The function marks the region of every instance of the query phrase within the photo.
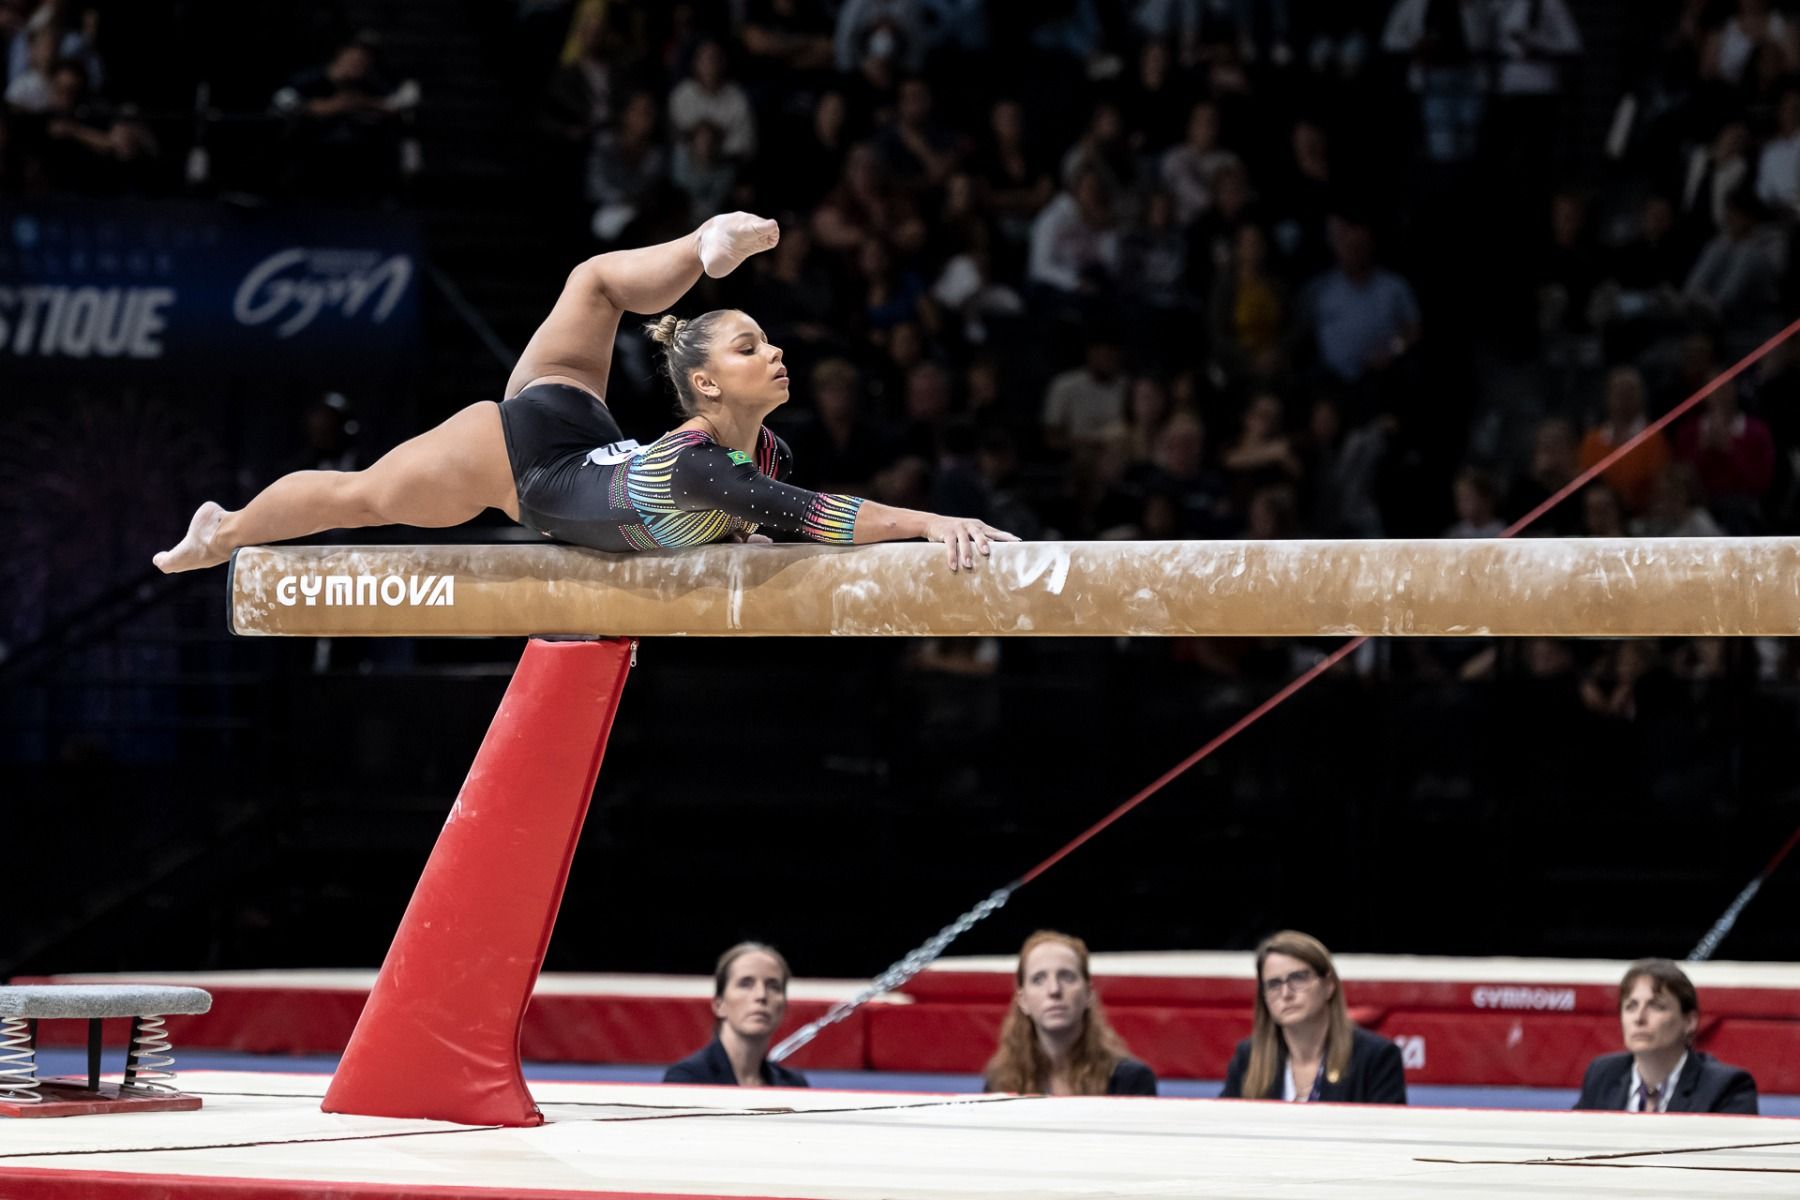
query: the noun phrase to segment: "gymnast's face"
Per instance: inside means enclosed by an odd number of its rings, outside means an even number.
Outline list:
[[[782,1020],[787,1005],[786,980],[779,961],[762,951],[751,951],[738,956],[729,966],[724,992],[713,1000],[713,1014],[739,1036],[748,1040],[764,1040],[771,1036]]]
[[[1687,1044],[1693,1038],[1698,1022],[1698,1013],[1683,1014],[1677,1000],[1667,990],[1658,990],[1650,977],[1639,975],[1621,1005],[1621,1022],[1626,1048],[1633,1053],[1654,1053]]]
[[[712,338],[707,362],[693,377],[695,390],[703,399],[765,413],[787,402],[790,383],[782,349],[770,343],[760,326],[746,314],[733,310],[720,317],[711,332]]]
[[[1056,1034],[1076,1027],[1086,1015],[1091,1002],[1090,983],[1082,974],[1079,958],[1071,946],[1056,942],[1044,942],[1033,948],[1024,964],[1024,980],[1017,993],[1017,1002],[1022,1012],[1031,1019],[1040,1032]]]

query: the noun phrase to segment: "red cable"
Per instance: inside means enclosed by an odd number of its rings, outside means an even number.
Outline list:
[[[1011,886],[1013,890],[1028,884],[1226,744],[1365,643],[1370,635],[1363,635],[1349,641],[1290,682],[1214,738],[1030,870]],[[1504,539],[1516,535],[1631,452],[1649,437],[1662,430],[1800,331],[1799,318],[1576,477],[1499,535]],[[1800,828],[1764,872],[1765,879],[1800,840]]]
[[[1772,858],[1757,877],[1759,881],[1766,881],[1775,871],[1800,841],[1800,827],[1796,827],[1787,841]]]

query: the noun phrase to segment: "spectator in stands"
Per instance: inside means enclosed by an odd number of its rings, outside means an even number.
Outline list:
[[[1221,117],[1218,105],[1211,101],[1201,101],[1193,106],[1189,114],[1184,141],[1163,152],[1159,167],[1161,182],[1174,196],[1177,220],[1183,225],[1190,225],[1212,206],[1217,176],[1225,167],[1242,164],[1235,153],[1221,145]]]
[[[1229,1065],[1221,1097],[1234,1098],[1405,1104],[1407,1097],[1400,1050],[1393,1042],[1355,1026],[1350,1020],[1341,982],[1326,946],[1309,935],[1289,929],[1266,938],[1256,950],[1257,987],[1251,1036],[1239,1043]]]
[[[1057,375],[1051,382],[1045,394],[1041,426],[1045,444],[1058,450],[1098,443],[1123,416],[1127,382],[1121,371],[1120,346],[1110,335],[1094,335],[1087,344],[1083,365]]]
[[[1773,136],[1763,145],[1758,161],[1755,189],[1758,199],[1771,209],[1789,218],[1800,215],[1800,86],[1790,82],[1781,92],[1777,107],[1777,123]]]
[[[1252,378],[1265,382],[1277,376],[1283,364],[1291,304],[1285,284],[1271,268],[1267,236],[1259,225],[1245,223],[1237,230],[1229,263],[1217,274],[1211,297],[1210,320],[1214,356],[1229,380]]]
[[[870,241],[893,241],[907,235],[906,226],[919,224],[911,205],[891,187],[876,147],[866,142],[852,146],[846,155],[841,179],[813,213],[812,228],[817,243],[825,249],[853,257]]]
[[[898,89],[898,101],[895,119],[877,140],[877,147],[883,157],[889,177],[898,186],[915,192],[942,185],[956,164],[955,139],[935,121],[933,114],[934,101],[931,85],[924,79],[915,77],[903,80]]]
[[[641,90],[625,102],[618,126],[596,138],[588,165],[588,196],[595,206],[591,230],[601,243],[618,242],[664,190],[667,182],[668,159],[658,135],[658,107],[653,94]]]
[[[1331,239],[1337,266],[1312,283],[1309,304],[1320,360],[1332,376],[1351,384],[1370,372],[1387,370],[1419,340],[1421,322],[1418,304],[1409,285],[1400,276],[1377,265],[1372,232],[1364,222],[1340,214],[1330,219]]]
[[[743,45],[758,76],[778,85],[782,77],[825,71],[834,64],[833,23],[820,0],[750,0],[741,30]]]
[[[1059,299],[1098,298],[1109,290],[1118,265],[1119,245],[1114,196],[1096,170],[1079,171],[1069,190],[1061,192],[1036,216],[1031,229],[1028,280]]]
[[[1607,375],[1605,394],[1606,417],[1587,431],[1578,447],[1577,463],[1581,471],[1593,466],[1646,428],[1645,386],[1642,374],[1634,365],[1614,367]],[[1628,514],[1641,513],[1648,507],[1653,489],[1671,457],[1667,440],[1659,430],[1606,470],[1602,478],[1616,491]]]
[[[1738,0],[1737,11],[1706,39],[1700,68],[1703,77],[1734,85],[1742,81],[1752,59],[1761,46],[1770,45],[1776,48],[1790,71],[1800,65],[1800,30],[1779,12],[1773,11],[1771,0]]]
[[[1723,226],[1702,250],[1683,288],[1683,296],[1701,318],[1718,323],[1725,331],[1725,348],[1728,355],[1744,354],[1775,332],[1780,323],[1777,306],[1784,250],[1778,230],[1761,225],[1761,207],[1748,187],[1735,190],[1725,199]]]
[[[1560,191],[1551,198],[1550,240],[1538,272],[1539,332],[1551,339],[1585,332],[1588,328],[1591,294],[1600,283],[1603,272],[1602,259],[1588,228],[1586,199],[1575,191]]]
[[[1671,960],[1651,958],[1631,963],[1619,987],[1619,1013],[1626,1051],[1599,1056],[1588,1066],[1575,1110],[1621,1110],[1629,1112],[1699,1112],[1757,1114],[1758,1105],[1755,1081],[1745,1069],[1720,1062],[1692,1046],[1700,1022],[1697,991],[1686,973]]]
[[[1748,508],[1763,497],[1772,482],[1775,460],[1773,441],[1767,423],[1742,411],[1736,381],[1728,381],[1717,388],[1703,403],[1700,412],[1684,424],[1677,437],[1677,457],[1695,467],[1707,500],[1717,512],[1722,504]]]
[[[1167,382],[1156,375],[1145,374],[1134,377],[1130,384],[1123,420],[1109,431],[1109,437],[1119,445],[1128,465],[1147,463],[1152,459],[1156,439],[1174,411]]]
[[[621,102],[627,90],[627,66],[622,60],[618,37],[607,20],[607,8],[601,5],[583,6],[578,9],[571,35],[574,55],[552,75],[546,94],[546,117],[558,141],[586,148],[597,133],[615,122]]]
[[[5,88],[5,103],[13,109],[25,113],[44,113],[51,105],[51,76],[58,59],[57,51],[58,35],[55,29],[47,25],[31,30],[25,34],[27,53],[21,68],[10,73]]]
[[[1497,514],[1499,495],[1498,485],[1492,474],[1477,467],[1465,467],[1453,481],[1453,502],[1458,519],[1443,533],[1446,538],[1491,538],[1499,536],[1506,527]]]
[[[1508,524],[1518,520],[1533,511],[1572,480],[1577,473],[1576,442],[1569,421],[1553,416],[1540,421],[1534,433],[1532,452],[1527,472],[1510,488],[1503,511]],[[1578,512],[1572,506],[1558,505],[1539,516],[1529,530],[1536,535],[1575,533],[1579,525]]]
[[[1281,200],[1274,217],[1274,239],[1283,257],[1300,277],[1311,277],[1331,265],[1326,233],[1337,192],[1327,134],[1322,125],[1312,120],[1300,120],[1293,125],[1289,141],[1291,160],[1276,191]]]
[[[1262,392],[1252,397],[1245,409],[1238,437],[1223,453],[1221,462],[1234,497],[1240,505],[1272,486],[1296,486],[1304,476],[1304,465],[1285,426],[1284,410],[1280,397],[1271,392]]]
[[[1646,513],[1631,523],[1631,532],[1638,536],[1703,537],[1719,536],[1723,530],[1705,507],[1698,473],[1690,463],[1674,462],[1657,478]]]
[[[727,78],[725,49],[718,41],[709,39],[699,43],[693,55],[691,76],[677,84],[669,96],[668,111],[671,126],[678,136],[686,136],[702,122],[716,126],[720,130],[722,154],[737,161],[747,160],[756,153],[757,135],[755,116],[742,87]]]
[[[274,109],[292,119],[291,136],[298,180],[319,191],[374,191],[398,179],[402,115],[417,99],[416,88],[394,84],[380,72],[373,34],[363,33],[338,48],[326,64],[301,72],[274,96]]]
[[[785,958],[771,946],[755,942],[743,942],[728,949],[717,961],[712,1009],[715,1019],[714,1039],[705,1047],[667,1069],[663,1082],[749,1086],[808,1087],[804,1075],[767,1060],[769,1045],[784,1016],[791,973]]]
[[[670,166],[670,179],[688,199],[688,220],[697,225],[714,215],[732,209],[731,199],[737,184],[737,165],[722,152],[722,136],[718,128],[709,122],[702,121],[694,125],[674,149]]]
[[[1750,138],[1748,127],[1742,121],[1727,121],[1709,143],[1696,144],[1690,151],[1683,188],[1682,220],[1692,237],[1699,239],[1709,236],[1725,222],[1727,198],[1751,181],[1751,166],[1749,158]]]
[[[984,1071],[984,1090],[1057,1095],[1156,1095],[1157,1081],[1149,1066],[1133,1058],[1107,1020],[1090,975],[1087,945],[1080,938],[1042,929],[1026,939],[1018,959],[1015,994],[1002,1025],[998,1049]]]
[[[1028,240],[1034,217],[1055,197],[1055,186],[1051,174],[1027,138],[1024,107],[1017,99],[1003,98],[994,102],[989,117],[987,142],[977,160],[983,173],[981,180],[988,208],[994,213],[1000,233],[1011,242],[1022,245]]]
[[[1320,397],[1313,402],[1304,452],[1309,493],[1306,511],[1311,530],[1322,537],[1382,537],[1386,526],[1376,494],[1392,431],[1392,421],[1373,420],[1347,430],[1340,407],[1332,397]]]
[[[11,36],[6,51],[5,77],[10,82],[24,73],[37,50],[37,40],[44,36],[48,42],[48,62],[72,58],[81,64],[91,87],[99,89],[105,81],[104,63],[96,48],[100,21],[99,9],[84,7],[75,0],[40,0],[34,5],[22,0],[9,11],[9,18],[0,24],[0,29],[11,29]],[[11,15],[28,7],[29,15]]]
[[[1439,164],[1462,163],[1474,157],[1485,107],[1486,61],[1493,49],[1489,7],[1480,0],[1396,0],[1381,38],[1385,50],[1410,58],[1408,81],[1418,98],[1427,158]]]
[[[1176,503],[1182,537],[1225,537],[1236,533],[1240,517],[1230,507],[1227,484],[1208,464],[1205,455],[1205,429],[1200,419],[1190,411],[1178,411],[1165,422],[1156,438],[1151,468],[1143,477],[1144,490],[1171,497]]]
[[[78,58],[60,59],[52,69],[49,107],[45,109],[40,164],[44,182],[55,189],[96,192],[113,191],[132,183],[137,170],[155,159],[160,149],[149,127],[89,97],[87,69]]]
[[[826,358],[813,367],[810,378],[815,420],[794,430],[790,439],[794,448],[797,477],[813,490],[851,490],[860,493],[889,460],[887,441],[873,422],[862,415],[858,370],[843,358]]]
[[[1581,535],[1588,537],[1624,537],[1627,533],[1625,512],[1618,493],[1604,482],[1597,480],[1586,485],[1581,495],[1582,513]]]

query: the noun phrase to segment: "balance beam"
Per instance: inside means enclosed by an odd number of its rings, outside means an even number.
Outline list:
[[[236,634],[284,636],[1342,636],[1791,636],[1800,631],[1800,537],[1461,540],[1062,542],[1000,544],[971,571],[952,573],[935,543],[893,543],[858,547],[721,545],[671,552],[611,554],[558,545],[246,547],[233,555],[229,623]]]

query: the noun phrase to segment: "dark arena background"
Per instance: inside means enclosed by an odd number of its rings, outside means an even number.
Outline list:
[[[785,352],[793,397],[768,422],[793,448],[797,485],[986,521],[1030,540],[1492,538],[1800,318],[1800,11],[1753,0],[0,0],[0,908],[0,979],[39,984],[91,974],[212,986],[214,1025],[170,1023],[185,1063],[222,1070],[330,1072],[524,648],[524,639],[234,638],[223,567],[166,576],[150,565],[206,499],[236,508],[288,470],[356,470],[471,403],[503,398],[514,363],[578,262],[683,235],[715,213],[747,209],[779,220],[780,246],[686,295],[677,314],[741,306]],[[968,994],[920,994],[901,1049],[793,1060],[836,1088],[978,1092],[1022,941],[1044,927],[1085,938],[1117,1026],[1169,1095],[1211,1099],[1250,1020],[1260,940],[1303,929],[1341,956],[1351,1016],[1405,1047],[1412,1105],[1567,1110],[1590,1056],[1620,1049],[1615,983],[1632,959],[1719,959],[1700,984],[1701,1042],[1758,1078],[1764,1116],[1800,1115],[1800,864],[1784,859],[1800,817],[1800,638],[1373,639],[957,937]],[[1343,638],[648,638],[638,649],[543,965],[549,978],[673,976],[665,1015],[608,1016],[605,1000],[526,1030],[537,1079],[644,1082],[707,1039],[714,959],[734,942],[769,942],[838,1001],[1056,850],[1339,647]],[[1535,521],[1521,537],[1800,536],[1800,355],[1785,341]],[[605,401],[627,436],[649,443],[682,420],[642,322],[620,327]],[[25,1182],[39,1129],[110,1120],[145,1138],[165,1115],[0,1123],[0,1195],[96,1194]],[[840,1195],[777,1164],[762,1173],[582,1184],[651,1192]],[[465,527],[327,532],[308,542],[406,545],[537,540],[495,511]],[[1358,998],[1357,956],[1428,956],[1461,965],[1396,969],[1453,999]],[[1470,1043],[1561,1019],[1519,1062]],[[258,1030],[227,1003],[246,978],[281,1016]],[[1170,999],[1132,988],[1184,971],[1219,991]],[[44,1039],[40,1065],[79,1071],[74,1036]],[[1741,1184],[1700,1169],[1664,1186],[1686,1195]],[[1484,965],[1512,957],[1587,963],[1587,974]],[[342,1013],[314,978],[361,979]],[[1727,1142],[1800,1143],[1781,1121]],[[1697,952],[1751,880],[1761,889]],[[492,1188],[577,1187],[519,1174]],[[1145,1179],[1182,1193],[1184,1165]],[[134,1171],[119,1147],[98,1168]]]

